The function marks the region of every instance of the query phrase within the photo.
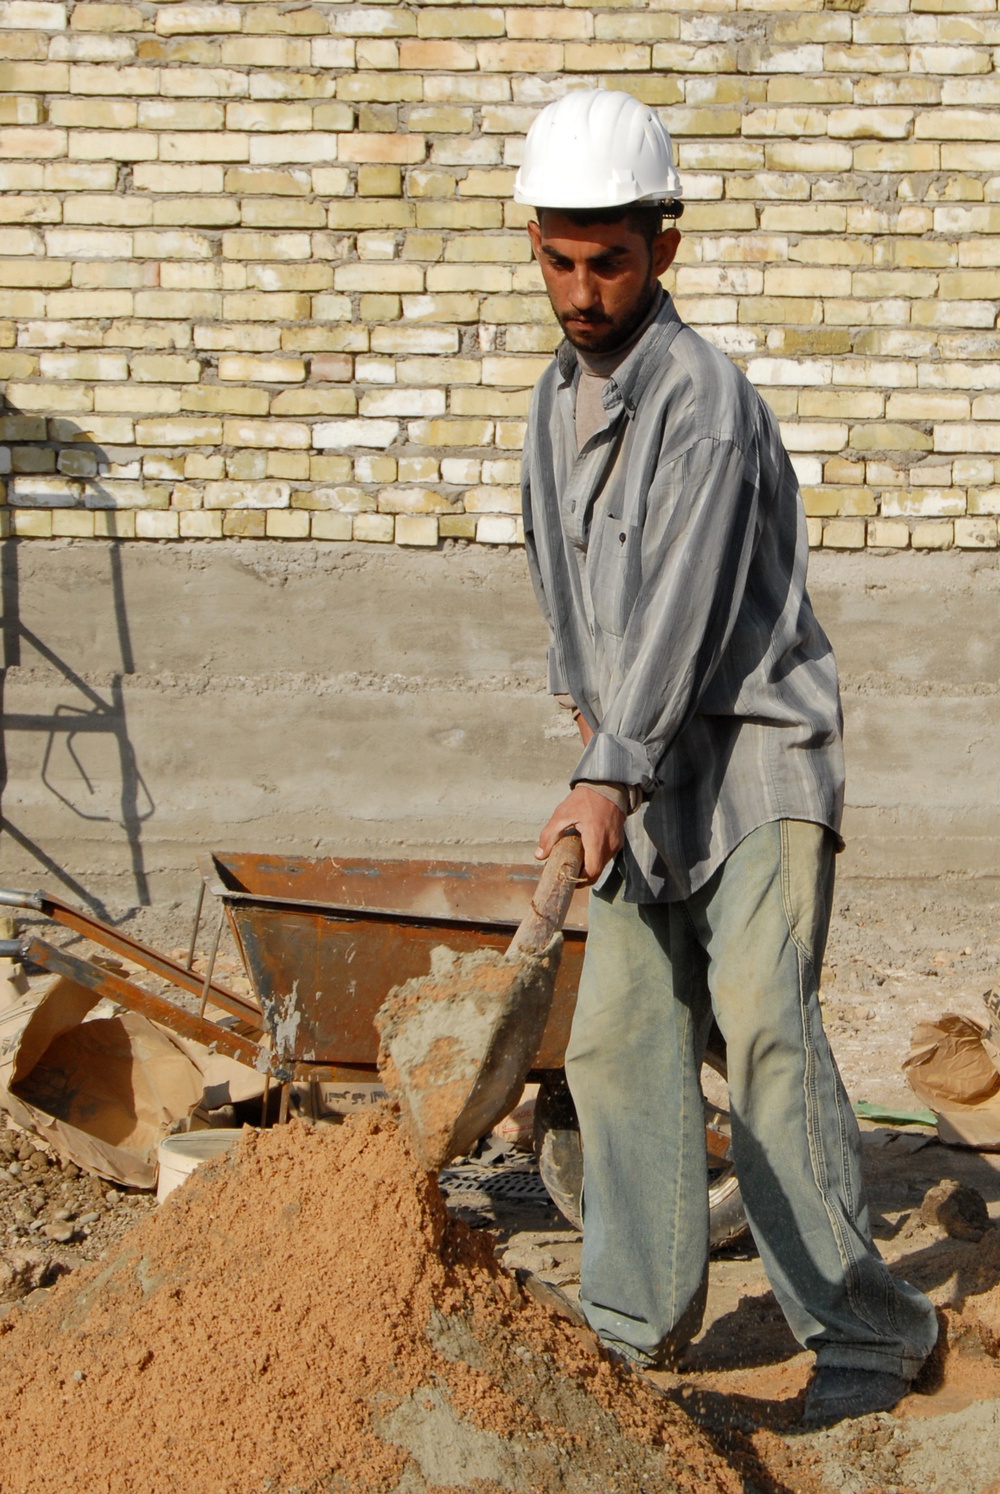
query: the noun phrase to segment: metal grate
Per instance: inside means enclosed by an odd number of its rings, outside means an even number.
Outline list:
[[[537,1171],[523,1168],[488,1168],[463,1167],[444,1170],[439,1177],[441,1187],[447,1194],[468,1195],[474,1194],[485,1195],[489,1198],[549,1203],[549,1195]]]

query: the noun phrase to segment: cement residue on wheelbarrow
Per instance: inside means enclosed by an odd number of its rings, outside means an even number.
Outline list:
[[[368,1115],[327,1130],[295,1124],[245,1139],[234,1159],[205,1168],[134,1232],[116,1256],[61,1285],[37,1309],[13,1312],[0,1326],[0,1439],[4,1449],[3,1494],[62,1494],[69,1484],[118,1494],[281,1494],[293,1490],[353,1494],[422,1494],[447,1488],[619,1494],[738,1494],[742,1482],[685,1415],[638,1380],[623,1374],[521,1292],[494,1260],[490,1241],[448,1218],[436,1183],[415,1166],[400,1135],[384,1117]]]

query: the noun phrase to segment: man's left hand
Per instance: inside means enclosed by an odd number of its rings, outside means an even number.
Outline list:
[[[621,847],[624,839],[625,814],[610,800],[582,783],[575,786],[564,800],[559,804],[540,834],[538,847],[535,852],[536,859],[546,860],[561,833],[569,827],[576,827],[581,835],[584,857],[581,885],[592,885]]]

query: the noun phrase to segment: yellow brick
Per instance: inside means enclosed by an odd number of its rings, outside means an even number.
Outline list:
[[[474,45],[460,42],[437,40],[420,40],[402,39],[399,45],[399,65],[403,70],[443,72],[450,73],[475,70],[477,66],[477,50]]]
[[[155,512],[143,511],[136,514],[136,539],[161,540],[177,539],[179,535],[179,514],[172,512]]]
[[[321,389],[309,388],[284,390],[272,398],[270,409],[272,415],[290,416],[337,415],[354,415],[356,406],[356,399],[352,391],[329,388]]]
[[[187,386],[181,393],[181,409],[192,414],[221,414],[255,416],[262,416],[268,413],[270,400],[267,392],[261,389],[202,384],[196,387]]]
[[[429,385],[434,388],[447,386],[451,388],[465,384],[478,384],[481,373],[481,366],[478,360],[459,358],[411,356],[401,361],[397,367],[397,380],[400,385]]]
[[[480,5],[457,8],[439,7],[417,11],[417,34],[421,38],[492,37],[504,36],[505,30],[505,17],[502,9]]]
[[[439,491],[422,487],[407,487],[398,484],[381,489],[378,495],[378,511],[396,514],[433,514],[451,511],[454,506],[453,502]]]
[[[0,99],[0,125],[32,125],[42,123],[43,113],[40,100],[22,96],[20,97],[9,97]]]
[[[851,272],[846,269],[820,268],[808,268],[790,265],[779,265],[764,271],[764,294],[782,297],[841,296],[849,295],[851,290]]]
[[[245,73],[223,68],[200,67],[164,70],[161,75],[161,93],[168,97],[204,97],[215,100],[242,96],[248,93],[248,79]]]
[[[44,128],[15,128],[0,129],[0,160],[24,158],[35,160],[48,160],[67,155],[67,133],[64,129]]]
[[[221,512],[199,511],[181,513],[179,517],[179,536],[183,539],[219,539],[223,537],[223,523],[224,517]]]
[[[157,33],[162,35],[239,32],[241,22],[240,9],[235,5],[205,3],[164,5],[157,10],[155,26]]]
[[[221,62],[228,67],[262,67],[271,68],[284,67],[302,69],[311,66],[311,45],[308,39],[230,37],[223,41],[221,47]]]
[[[564,47],[561,43],[511,40],[504,42],[486,42],[478,44],[475,49],[473,65],[478,57],[478,66],[483,72],[518,73],[530,73],[561,72],[564,64]]]
[[[482,293],[504,293],[511,289],[512,279],[510,270],[500,266],[471,266],[441,265],[429,267],[427,271],[427,289],[431,292],[458,292],[476,290]]]
[[[564,68],[568,72],[588,72],[604,70],[612,72],[646,71],[650,67],[651,47],[625,42],[604,42],[584,43],[568,42],[565,46]]]
[[[359,39],[356,44],[356,65],[359,70],[366,69],[377,71],[399,68],[399,49],[396,41],[381,39]],[[359,119],[359,128],[371,128]]]
[[[416,546],[435,547],[438,542],[438,518],[427,515],[417,515],[401,514],[396,517],[394,535],[395,543],[406,546]],[[994,522],[994,540],[996,526]]]
[[[827,127],[830,136],[837,139],[853,139],[871,137],[886,140],[904,140],[910,135],[913,118],[912,109],[889,109],[861,108],[857,109],[833,109],[828,116]]]
[[[318,540],[337,541],[349,541],[352,537],[353,522],[350,515],[330,512],[314,512],[311,519],[311,537]]]
[[[830,486],[816,486],[802,485],[802,495],[805,512],[812,517],[851,517],[872,515],[876,513],[875,497],[866,487]]]
[[[966,142],[979,140],[990,141],[1000,140],[1000,119],[994,111],[950,108],[918,115],[914,124],[914,135],[916,139],[942,139]]]
[[[49,108],[49,122],[54,125],[95,129],[104,128],[119,130],[127,130],[136,127],[138,115],[137,105],[130,101],[69,98],[53,99]]]
[[[437,460],[429,457],[406,457],[400,459],[398,465],[398,479],[400,483],[409,484],[437,483],[441,480],[440,465]]]
[[[11,520],[13,532],[18,538],[52,538],[52,512],[42,512],[26,510],[16,510],[11,515]]]
[[[290,10],[280,10],[275,6],[255,6],[245,13],[244,30],[249,33],[261,33],[269,35],[277,33],[324,36],[328,30],[328,18],[312,7],[302,7]]]
[[[507,36],[513,40],[551,41],[558,40],[568,40],[581,41],[590,39],[594,33],[594,18],[589,12],[575,12],[556,9],[525,9],[508,10],[506,20]],[[656,18],[663,28],[660,33],[661,38],[668,33],[672,18],[660,12]]]
[[[506,199],[513,190],[515,172],[506,170],[491,171],[471,169],[464,180],[459,185],[459,193],[461,197],[476,196],[497,197]]]
[[[470,488],[465,492],[464,499],[466,511],[472,513],[520,513],[521,505],[521,494],[519,486],[482,485]]]
[[[136,516],[135,512],[109,511],[98,511],[93,514],[95,538],[112,538],[131,539],[136,537]]]
[[[984,516],[956,518],[954,530],[954,538],[956,547],[967,549],[996,549],[998,545],[998,519]]]
[[[865,521],[861,519],[844,518],[840,519],[834,518],[823,526],[823,546],[834,549],[861,549],[865,547],[866,533]]]
[[[882,416],[886,398],[880,390],[845,390],[826,387],[821,389],[803,389],[798,398],[798,410],[802,417],[828,419],[874,419]]]
[[[223,129],[226,124],[225,109],[221,103],[202,101],[179,101],[157,98],[142,100],[137,107],[140,126],[145,129],[177,131],[210,131]]]
[[[462,294],[411,295],[403,294],[403,314],[406,321],[417,322],[471,323],[478,321],[479,305],[476,296]]]
[[[307,376],[303,359],[250,357],[239,355],[224,355],[219,358],[218,373],[219,379],[247,382],[285,383],[302,381]]]
[[[531,258],[530,244],[525,235],[506,234],[501,236],[487,236],[478,234],[449,241],[445,247],[445,260],[466,263],[498,263],[505,264],[529,262]]]
[[[183,195],[194,193],[221,193],[225,183],[222,165],[169,164],[141,162],[135,166],[133,175],[136,190],[143,192]],[[187,219],[181,218],[174,220],[180,222],[205,221],[192,215],[192,210],[187,203],[182,206],[188,215]],[[238,207],[232,203],[231,210],[234,215],[238,215]]]
[[[95,530],[95,515],[91,512],[75,510],[61,510],[52,513],[52,537],[83,538],[93,538]]]
[[[765,205],[761,212],[761,227],[764,232],[785,233],[804,233],[843,234],[846,229],[846,209],[841,205],[813,203],[805,203],[793,205]]]
[[[741,133],[745,136],[782,136],[794,139],[804,135],[826,135],[826,113],[817,109],[786,107],[753,110],[740,121],[738,116],[727,124],[726,129],[714,133]],[[707,132],[696,129],[688,132],[698,134]]]
[[[857,147],[854,152],[854,169],[858,171],[887,172],[913,172],[938,171],[940,163],[940,151],[937,145],[918,143],[900,144],[867,144]]]
[[[269,293],[248,292],[223,296],[223,315],[236,321],[294,321],[303,320],[309,316],[309,298],[306,294],[295,292],[281,292]]]
[[[0,62],[0,89],[9,93],[65,93],[69,87],[69,67],[63,62]]]
[[[392,543],[394,538],[395,520],[392,515],[372,513],[370,514],[359,514],[353,519],[352,535],[354,540],[358,541],[378,543]]]
[[[438,519],[440,539],[450,538],[471,540],[475,539],[478,520],[475,515],[456,514],[452,515],[443,515]]]
[[[378,165],[367,164],[359,166],[357,189],[360,195],[385,197],[400,196],[402,189],[402,180],[400,168],[394,165]]]
[[[303,424],[275,420],[252,421],[226,420],[224,424],[224,445],[264,448],[308,449],[311,444],[309,427]]]
[[[93,391],[76,386],[65,387],[58,384],[38,383],[23,383],[11,381],[6,387],[7,398],[14,407],[21,411],[64,412],[87,412],[93,410]]]
[[[113,91],[109,86],[108,69],[104,66],[93,66],[79,65],[70,67],[70,89],[74,94],[103,95],[112,91],[116,94],[143,95],[155,94],[159,91],[160,75],[157,69],[138,67],[115,67],[113,75]]]
[[[524,537],[519,535],[520,520],[512,516],[485,515],[477,521],[476,538],[478,543],[507,545],[517,543]]]
[[[43,260],[24,260],[0,259],[0,286],[48,288],[64,286],[70,282],[72,277],[72,267],[71,263],[47,262]]]
[[[87,351],[71,352],[54,351],[42,353],[40,357],[40,372],[44,378],[79,380],[87,382],[111,380],[123,380],[128,378],[128,360],[124,354],[100,351]]]
[[[126,4],[100,3],[82,3],[74,6],[70,24],[76,30],[120,33],[143,30],[145,25],[143,14],[138,7]]]
[[[995,271],[964,270],[943,272],[939,277],[939,293],[942,298],[957,300],[995,297],[997,281]]]
[[[353,465],[353,474],[356,482],[375,483],[387,483],[396,481],[398,474],[398,462],[393,458],[368,454],[355,458]],[[359,505],[360,509],[374,508],[376,501],[374,495],[368,494],[365,502]]]
[[[432,168],[412,170],[407,173],[407,193],[412,198],[450,198],[454,195],[457,184],[457,178],[454,173]]]
[[[953,543],[954,525],[950,522],[923,521],[911,525],[911,545],[913,549],[935,550],[950,549]]]
[[[867,526],[867,543],[868,547],[896,549],[907,548],[910,542],[910,528],[904,521],[885,519],[874,519]]]
[[[341,139],[338,151],[339,158],[342,162],[415,164],[423,161],[426,155],[426,138],[421,135],[403,135],[358,133]]]
[[[895,392],[889,396],[885,414],[890,420],[915,421],[943,421],[951,419],[966,420],[970,418],[970,402],[967,396],[958,394],[939,394],[928,391],[917,394]]]
[[[408,428],[409,440],[418,446],[433,447],[484,447],[491,443],[493,435],[493,422],[474,420],[437,419],[413,421]]]
[[[488,229],[500,229],[504,224],[504,209],[500,202],[465,200],[453,202],[422,202],[415,205],[417,226],[422,229],[458,229],[464,231],[475,228]]]
[[[176,418],[171,420],[136,421],[135,436],[141,446],[159,446],[218,445],[222,443],[222,422],[217,419]]]
[[[296,509],[269,508],[266,517],[265,532],[269,539],[309,539],[309,515]]]
[[[451,135],[469,133],[474,127],[474,115],[472,109],[444,106],[417,106],[409,111],[408,121],[409,127],[415,131],[427,134],[442,134]]]
[[[291,480],[308,481],[310,460],[307,452],[271,452],[267,454],[266,467],[267,476]]]
[[[223,516],[223,533],[225,537],[242,538],[265,538],[266,514],[261,511],[228,511]]]

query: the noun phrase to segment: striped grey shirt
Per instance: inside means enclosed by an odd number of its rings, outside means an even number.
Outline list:
[[[565,341],[534,389],[524,455],[522,491],[527,553],[535,591],[550,628],[549,689],[571,696],[595,731],[570,780],[638,785],[644,806],[627,821],[622,861],[630,901],[674,901],[695,892],[750,831],[777,818],[795,818],[822,823],[839,833],[843,796],[842,721],[834,656],[806,594],[807,538],[798,485],[772,414],[739,369],[682,322],[667,295],[652,325],[604,387],[605,422],[578,451],[574,423],[578,355]]]

